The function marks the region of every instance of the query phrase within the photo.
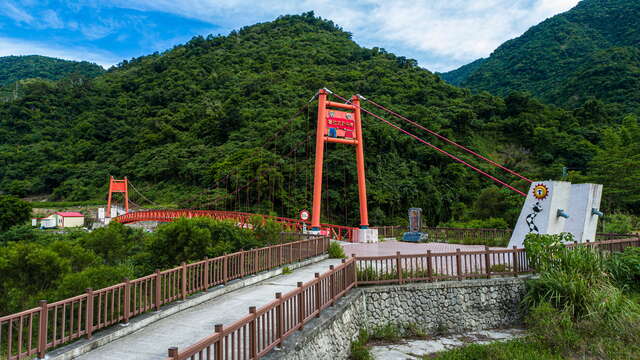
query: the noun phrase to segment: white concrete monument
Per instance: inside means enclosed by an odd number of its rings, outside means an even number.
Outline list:
[[[575,241],[581,242],[590,241],[595,241],[598,218],[604,214],[600,211],[600,205],[602,193],[603,185],[587,183],[585,184],[572,184],[571,189],[571,193],[569,203],[569,212],[570,216],[566,223],[564,232],[568,232],[572,234]]]
[[[560,181],[549,181],[533,182],[528,193],[523,207],[513,232],[509,243],[509,247],[517,246],[521,248],[527,234],[531,233],[546,234],[557,234],[564,231],[566,221],[569,216],[568,209],[571,190],[571,183]]]
[[[509,247],[515,246],[522,247],[527,233],[548,234],[557,234],[565,232],[571,233],[576,241],[581,242],[588,240],[593,241],[595,237],[598,217],[603,215],[599,209],[603,186],[598,184],[572,184],[568,182],[547,180],[532,183],[509,243]]]

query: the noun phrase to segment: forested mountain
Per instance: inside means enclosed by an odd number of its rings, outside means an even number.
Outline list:
[[[529,91],[544,102],[571,108],[583,105],[588,99],[594,98],[613,104],[616,111],[640,113],[640,0],[582,0],[576,7],[569,11],[553,17],[530,29],[522,36],[504,43],[479,66],[473,66],[473,71],[464,71],[468,66],[443,75],[445,79],[452,79],[452,83],[478,91],[485,90],[498,95],[505,95],[513,91]]]
[[[48,57],[37,55],[30,55],[28,56],[10,56],[0,57],[0,86],[8,85],[22,79],[37,78],[52,80],[57,80],[62,78],[71,74],[81,75],[87,77],[94,77],[104,72],[104,69],[98,65],[84,61],[80,62]]]
[[[461,83],[469,77],[469,75],[476,71],[487,59],[481,58],[463,66],[455,70],[444,73],[438,73],[439,76],[447,82],[453,85],[459,86]]]
[[[293,217],[301,208],[310,208],[313,140],[315,105],[290,122],[291,116],[320,88],[327,87],[343,95],[360,93],[536,179],[559,178],[563,165],[572,169],[571,179],[604,181],[606,209],[640,210],[640,201],[629,184],[640,181],[640,161],[637,157],[640,132],[637,118],[611,115],[600,102],[591,102],[572,112],[548,106],[518,92],[502,98],[483,93],[476,95],[443,82],[438,76],[417,66],[415,61],[391,54],[379,48],[367,49],[357,45],[346,31],[309,13],[247,27],[224,36],[197,37],[162,54],[155,54],[124,62],[90,81],[31,82],[20,99],[0,106],[0,191],[17,195],[50,194],[53,199],[80,200],[104,197],[108,175],[128,176],[144,194],[157,202],[177,203],[180,207],[236,209]],[[407,207],[423,207],[429,225],[454,219],[501,217],[512,221],[520,209],[522,198],[492,185],[487,180],[368,116],[364,120],[366,162],[371,224],[389,224],[405,218]],[[331,143],[327,154],[328,208],[327,222],[357,224],[357,193],[353,148]],[[241,199],[219,201],[227,193],[240,193]],[[528,184],[511,181],[524,190]],[[613,166],[620,172],[609,176]],[[260,174],[261,181],[252,182]]]

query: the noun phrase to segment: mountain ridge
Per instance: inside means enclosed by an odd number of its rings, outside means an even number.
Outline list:
[[[246,27],[225,36],[200,36],[164,52],[125,61],[93,79],[81,82],[64,79],[54,82],[37,81],[25,87],[25,95],[0,107],[0,192],[18,195],[49,194],[51,198],[75,201],[104,197],[107,176],[128,177],[151,199],[193,208],[230,206],[232,201],[247,211],[293,217],[300,209],[309,207],[313,154],[298,143],[313,134],[315,107],[289,123],[287,119],[319,88],[327,87],[345,96],[358,92],[518,171],[536,178],[560,177],[562,166],[584,169],[584,175],[590,175],[592,161],[599,156],[604,126],[619,126],[623,120],[607,113],[597,104],[574,113],[543,104],[521,93],[502,98],[485,94],[477,94],[446,84],[437,75],[418,67],[415,60],[391,54],[379,48],[365,49],[351,40],[351,35],[333,23],[308,14],[282,16],[273,21]],[[498,188],[468,170],[367,116],[364,125],[371,223],[394,224],[404,220],[408,207],[423,207],[427,223],[435,225],[444,221],[499,217],[512,222],[520,211],[520,197]],[[355,174],[352,149],[332,145],[327,154],[329,201],[323,220],[350,225],[357,221]],[[640,200],[620,198],[606,204],[611,208],[629,209]],[[285,127],[275,146],[268,141],[278,129]],[[246,186],[246,190],[234,201],[234,187]],[[478,165],[495,176],[508,177],[494,169]],[[524,189],[527,184],[511,179],[513,184]],[[565,128],[564,123],[576,124],[575,128]],[[455,152],[449,145],[434,143]],[[594,166],[594,175],[603,171]]]
[[[441,76],[445,79],[453,78],[454,84],[477,91],[486,91],[503,96],[512,91],[528,91],[545,102],[569,108],[579,107],[591,98],[612,104],[614,109],[620,112],[640,112],[640,65],[636,56],[640,41],[640,3],[629,0],[582,0],[576,7],[564,13],[554,16],[531,28],[520,37],[507,41],[499,47],[480,65],[469,69],[464,66]],[[602,62],[607,52],[614,52],[618,57],[609,57],[606,62]],[[620,96],[621,91],[627,96]]]

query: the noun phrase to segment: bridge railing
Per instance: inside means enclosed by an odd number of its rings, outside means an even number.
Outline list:
[[[131,212],[114,218],[114,222],[127,223],[143,221],[151,221],[168,222],[181,217],[189,218],[198,217],[207,217],[219,220],[229,220],[236,221],[239,227],[252,227],[252,218],[257,216],[266,219],[272,220],[284,225],[288,231],[298,232],[302,232],[304,228],[310,229],[310,222],[289,218],[230,211],[204,210],[150,210],[146,211]],[[338,240],[351,242],[353,239],[353,232],[356,228],[352,227],[328,224],[321,224],[321,230],[332,238]]]
[[[228,326],[216,325],[213,334],[184,349],[179,349],[175,347],[168,349],[168,360],[199,359],[256,359],[263,356],[294,332],[303,328],[305,324],[315,317],[319,316],[321,311],[334,304],[336,300],[340,298],[356,285],[356,271],[354,259],[344,260],[338,267],[331,266],[329,271],[323,274],[316,273],[315,278],[307,283],[299,282],[297,288],[285,294],[275,293],[275,299],[261,308],[251,307],[247,316]]]
[[[465,242],[471,244],[504,242],[502,243],[507,243],[511,237],[512,229],[474,228],[460,228],[438,227],[423,227],[422,231],[428,234],[428,241],[436,242],[457,243]],[[403,226],[383,226],[377,227],[380,238],[396,238],[401,237],[403,233],[407,231],[407,228]],[[636,237],[635,235],[610,233],[598,233],[596,236],[596,241],[630,238]]]
[[[460,280],[478,278],[488,278],[492,276],[516,276],[533,272],[528,260],[525,249],[515,247],[511,249],[491,249],[485,246],[485,250],[477,251],[460,251],[441,253],[433,253],[429,251],[425,254],[403,255],[399,253],[390,256],[356,257],[358,273],[357,278],[358,285],[396,283],[401,284],[409,282],[424,281]],[[584,246],[608,252],[621,252],[628,247],[640,247],[640,237],[580,243],[574,242],[565,245],[569,248]]]
[[[128,323],[131,318],[153,310],[160,310],[161,306],[215,286],[249,275],[323,254],[327,252],[329,244],[329,238],[316,236],[305,240],[296,241],[229,254],[188,264],[184,263],[175,268],[162,271],[158,270],[154,273],[137,279],[129,280],[98,290],[87,289],[85,293],[74,297],[50,303],[44,300],[40,302],[40,306],[16,314],[0,317],[0,359],[14,360],[31,358],[35,355],[43,359],[47,350],[82,337],[91,338],[94,331],[119,323]]]
[[[529,265],[525,249],[491,249],[486,247],[480,251],[463,251],[404,255],[399,253],[390,256],[358,257],[353,255],[339,266],[321,275],[317,273],[313,280],[306,283],[298,283],[298,288],[284,295],[276,292],[276,299],[271,301],[261,308],[251,307],[247,316],[228,326],[221,324],[216,325],[214,333],[184,349],[170,348],[166,360],[243,359],[257,359],[263,356],[274,347],[280,345],[284,339],[303,326],[314,317],[318,317],[323,309],[329,306],[355,286],[383,284],[401,284],[413,282],[430,282],[486,278],[494,276],[517,276],[535,271]],[[608,251],[621,251],[630,246],[640,247],[640,238],[575,244],[569,244],[568,247],[581,246],[588,246]]]

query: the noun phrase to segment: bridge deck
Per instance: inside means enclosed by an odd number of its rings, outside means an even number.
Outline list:
[[[246,315],[250,306],[260,307],[275,298],[275,292],[285,293],[294,289],[299,281],[307,282],[313,279],[316,272],[322,273],[328,270],[329,266],[339,264],[341,260],[333,259],[328,259],[323,261],[294,270],[291,274],[277,276],[258,283],[232,292],[162,319],[138,331],[89,352],[77,358],[85,360],[123,360],[162,359],[166,358],[168,348],[174,346],[184,348],[213,333],[215,323],[228,325],[240,319]]]

